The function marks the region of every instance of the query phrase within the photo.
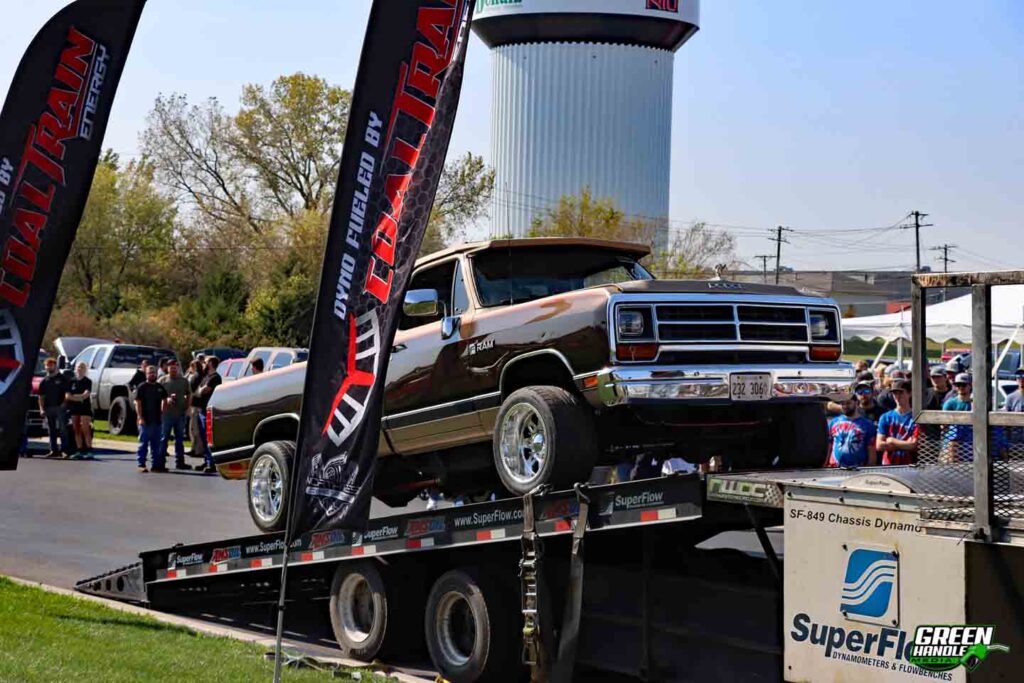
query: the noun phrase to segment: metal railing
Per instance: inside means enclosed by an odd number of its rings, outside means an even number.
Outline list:
[[[929,498],[929,508],[924,514],[930,518],[971,524],[975,538],[998,541],[1002,528],[1024,522],[1024,413],[995,412],[993,385],[991,381],[993,364],[992,321],[992,287],[1024,284],[1024,271],[974,273],[916,274],[912,283],[912,311],[913,405],[920,428],[918,464],[939,469],[950,476],[937,477],[931,490],[918,491]],[[925,404],[927,368],[927,317],[925,289],[945,287],[970,287],[972,302],[972,372],[975,379],[972,412],[952,412],[919,409]]]

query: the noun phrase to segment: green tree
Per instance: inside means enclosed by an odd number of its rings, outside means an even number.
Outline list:
[[[467,153],[465,155],[447,163],[439,183],[431,215],[420,251],[421,254],[428,254],[465,239],[465,228],[485,216],[493,193],[495,174],[485,164],[482,157]]]
[[[245,326],[245,313],[249,300],[249,288],[244,278],[237,271],[218,267],[204,274],[196,297],[184,297],[179,304],[178,319],[182,325],[192,331],[201,338],[212,343],[236,343],[244,336]]]
[[[703,223],[697,222],[681,230],[670,231],[666,246],[659,245],[658,235],[665,232],[664,223],[652,220],[627,217],[609,197],[594,197],[590,187],[585,187],[579,195],[567,195],[560,198],[557,204],[543,211],[534,221],[529,234],[534,237],[575,236],[640,243],[652,247],[652,253],[642,262],[660,278],[677,278],[707,276],[720,264],[731,266],[736,262],[734,237],[726,232],[715,230]]]
[[[107,318],[124,309],[137,297],[149,298],[160,289],[158,284],[168,262],[162,257],[174,234],[176,211],[173,201],[162,195],[154,183],[154,167],[146,158],[132,161],[122,167],[117,156],[108,150],[98,165],[92,187],[62,281],[61,300],[81,300],[97,318]]]
[[[257,344],[280,345],[302,347],[307,345],[312,326],[318,280],[305,271],[300,260],[293,254],[277,266],[271,276],[269,283],[255,292],[249,302],[245,316]]]

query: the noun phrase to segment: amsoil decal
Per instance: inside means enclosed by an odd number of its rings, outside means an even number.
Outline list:
[[[678,13],[679,7],[679,0],[647,0],[646,9],[651,10],[655,10],[667,12]]]
[[[16,72],[0,117],[0,469],[13,469],[17,463],[16,448],[27,407],[31,373],[20,371],[24,366],[34,367],[54,297],[89,191],[112,101],[144,0],[77,0],[58,12],[35,37]]]
[[[372,492],[381,416],[381,387],[407,284],[429,218],[445,158],[459,97],[469,23],[473,8],[471,0],[376,0],[372,9],[355,88],[326,249],[311,342],[299,437],[289,539],[307,531],[334,528],[362,529],[366,524]]]
[[[242,554],[240,545],[226,548],[215,548],[211,555],[210,563],[220,563],[240,559]]]
[[[406,527],[406,536],[412,538],[440,533],[446,531],[446,522],[445,517],[436,517],[408,520]]]
[[[344,544],[348,542],[348,536],[343,530],[332,530],[330,531],[313,533],[310,538],[308,549],[315,550],[334,545]]]

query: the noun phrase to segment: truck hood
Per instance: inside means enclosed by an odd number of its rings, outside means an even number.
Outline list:
[[[63,356],[71,361],[87,347],[96,344],[114,343],[109,340],[96,338],[78,337],[59,337],[53,342],[59,356]]]
[[[629,293],[658,294],[684,293],[689,294],[743,294],[773,296],[804,296],[805,294],[792,287],[720,280],[638,280],[619,283],[609,286],[609,290]]]

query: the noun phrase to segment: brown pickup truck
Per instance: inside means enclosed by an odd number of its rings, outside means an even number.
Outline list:
[[[393,348],[385,388],[376,495],[390,505],[403,505],[428,486],[459,494],[483,493],[500,485],[519,495],[545,482],[558,486],[587,479],[594,464],[619,461],[644,453],[676,456],[697,464],[719,455],[726,467],[817,466],[827,450],[823,401],[847,395],[854,371],[843,361],[839,310],[834,302],[789,288],[722,281],[656,281],[639,262],[649,251],[642,245],[575,238],[497,240],[463,245],[418,260]],[[265,531],[280,528],[305,372],[305,363],[220,386],[212,397],[208,412],[215,461],[223,477],[248,479],[249,506],[255,522]]]

